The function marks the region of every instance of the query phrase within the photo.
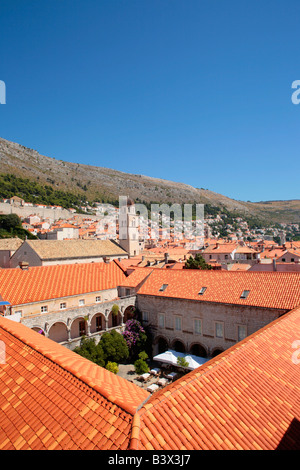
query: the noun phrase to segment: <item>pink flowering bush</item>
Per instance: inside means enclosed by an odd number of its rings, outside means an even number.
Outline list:
[[[123,336],[125,340],[129,350],[130,357],[133,358],[137,357],[140,352],[145,349],[145,345],[147,341],[147,336],[144,329],[139,321],[135,319],[131,319],[126,322],[125,327],[125,331],[123,332]]]

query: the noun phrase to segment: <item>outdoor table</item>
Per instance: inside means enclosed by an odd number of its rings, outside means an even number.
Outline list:
[[[147,391],[152,392],[150,393],[157,391],[159,388],[160,387],[156,384],[151,384],[153,385],[149,385],[147,388]]]
[[[177,375],[177,373],[175,372],[170,372],[172,373],[168,373],[166,376],[166,378],[171,379],[171,380],[175,378]]]
[[[150,375],[149,373],[144,373],[146,374],[142,374],[140,377],[141,380],[145,381],[149,379]]]
[[[158,368],[155,368],[151,369],[150,373],[154,375],[158,375],[161,371],[162,370]]]
[[[165,386],[168,382],[169,381],[165,378],[160,378],[162,379],[159,379],[157,383],[159,384],[157,385]]]

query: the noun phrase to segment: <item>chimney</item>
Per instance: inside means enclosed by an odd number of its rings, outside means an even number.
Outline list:
[[[29,267],[29,263],[24,261],[20,261],[22,262],[19,262],[19,265],[20,269],[25,270],[27,270],[28,272]]]
[[[277,271],[276,260],[277,259],[273,258],[273,271]]]
[[[165,253],[164,255],[165,259],[165,263],[168,263],[169,261],[169,253]]]

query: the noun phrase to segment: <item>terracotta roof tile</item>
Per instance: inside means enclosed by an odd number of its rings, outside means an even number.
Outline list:
[[[292,361],[292,344],[295,339],[300,337],[300,307],[275,321],[214,359],[160,391],[154,394],[138,412],[138,420],[135,416],[133,425],[137,423],[131,444],[132,449],[172,450],[185,449],[243,449],[247,450],[264,449],[298,449],[300,444],[300,365]]]
[[[4,318],[0,318],[0,340],[4,342],[6,355],[5,364],[0,364],[0,401],[1,405],[0,418],[1,430],[0,449],[109,449],[114,448],[117,439],[119,449],[126,449],[129,444],[132,420],[136,409],[149,395],[146,391],[94,364],[62,346],[20,324]]]
[[[109,263],[89,263],[32,267],[27,270],[23,270],[19,268],[7,269],[0,270],[0,295],[7,301],[14,305],[62,297],[90,292],[96,292],[117,287],[122,282],[127,278],[123,270],[117,262],[112,261]]]
[[[122,256],[127,255],[126,251],[122,249],[120,245],[111,240],[92,240],[72,239],[70,240],[27,240],[26,242],[37,254],[42,260],[61,259],[71,259],[101,256]]]
[[[134,268],[134,269],[129,275],[129,276],[124,279],[119,285],[121,287],[132,287],[132,288],[136,287],[140,284],[151,274],[152,270],[153,269],[147,268]]]
[[[163,297],[188,299],[192,300],[254,306],[287,310],[294,308],[300,304],[300,273],[272,272],[240,272],[205,270],[154,270],[143,284],[138,291],[138,295],[152,295]],[[240,298],[244,290],[250,290],[249,295],[245,298]],[[203,295],[199,295],[199,292],[202,287],[207,287]],[[166,289],[162,291],[160,289],[163,284],[167,285]]]

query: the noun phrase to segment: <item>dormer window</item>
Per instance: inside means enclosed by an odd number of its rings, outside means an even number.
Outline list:
[[[248,296],[250,292],[250,290],[244,290],[240,298],[242,299],[246,299]]]
[[[198,293],[198,295],[203,295],[207,288],[208,287],[202,287]]]
[[[165,291],[168,286],[168,284],[163,284],[159,290],[159,291],[163,291],[161,292]]]

